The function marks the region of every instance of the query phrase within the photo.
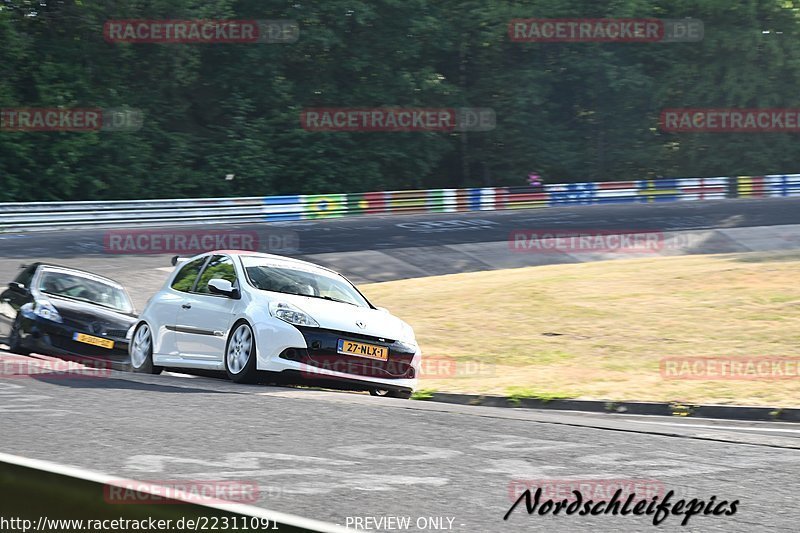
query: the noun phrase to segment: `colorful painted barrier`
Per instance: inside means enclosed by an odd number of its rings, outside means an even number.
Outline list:
[[[743,176],[736,177],[736,181],[738,196],[744,198],[773,197],[800,196],[800,174],[792,174],[790,175]]]
[[[496,187],[342,193],[261,197],[117,201],[8,203],[0,204],[0,232],[25,231],[66,227],[162,225],[215,224],[263,221],[293,221],[370,214],[380,215],[431,212],[450,212],[522,209],[618,203],[650,203],[711,200],[732,197],[750,198],[800,195],[800,174],[784,175],[657,179],[626,181],[551,184],[535,187]]]
[[[644,203],[678,201],[720,199],[728,197],[729,178],[725,177],[625,181],[621,182],[593,182],[562,184],[548,184],[541,187],[500,187],[403,191],[391,191],[351,194],[311,195],[291,197],[301,208],[292,209],[284,204],[276,208],[266,207],[268,220],[293,220],[338,217],[346,215],[429,212],[449,212],[533,208],[572,205],[586,205],[612,203]],[[264,201],[269,206],[275,205],[275,199],[269,198]]]

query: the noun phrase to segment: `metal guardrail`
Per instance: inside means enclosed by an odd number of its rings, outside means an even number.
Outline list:
[[[394,214],[428,212],[452,212],[616,203],[638,203],[709,200],[736,197],[800,196],[800,174],[785,175],[663,179],[628,181],[549,184],[539,187],[498,187],[399,191],[314,195],[291,195],[263,197],[69,202],[0,203],[0,232],[47,230],[62,227],[121,227],[143,225],[223,224],[262,221],[288,221],[371,214]]]
[[[191,520],[195,524],[206,524],[196,529],[211,531],[234,530],[241,533],[274,530],[289,533],[311,532],[326,533],[344,533],[349,531],[344,527],[249,505],[234,503],[201,504],[179,496],[163,499],[164,489],[155,485],[132,482],[136,489],[125,489],[135,492],[135,503],[125,504],[108,503],[106,496],[110,486],[119,486],[122,480],[106,475],[44,461],[0,453],[0,519],[26,520],[26,529],[21,528],[22,522],[17,522],[15,527],[2,531],[102,531],[98,528],[86,527],[89,521],[135,520],[144,521],[171,520],[172,527],[160,530],[196,530],[192,527],[179,528],[174,526],[182,519],[185,525]],[[152,527],[136,528],[118,527],[117,530],[156,530]],[[235,523],[238,527],[211,527],[214,523],[221,524],[227,520],[229,526]],[[83,520],[80,528],[76,520]]]

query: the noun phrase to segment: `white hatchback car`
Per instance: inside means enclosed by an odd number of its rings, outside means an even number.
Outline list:
[[[183,260],[176,259],[177,266],[160,291],[151,298],[136,323],[128,333],[131,362],[135,372],[159,373],[163,367],[224,370],[234,382],[254,382],[260,371],[290,374],[294,377],[340,381],[351,387],[369,390],[371,394],[408,398],[415,389],[420,368],[421,352],[410,326],[384,309],[375,307],[342,275],[318,265],[280,256],[243,251],[214,251]]]

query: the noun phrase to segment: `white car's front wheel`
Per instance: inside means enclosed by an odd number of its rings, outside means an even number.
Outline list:
[[[130,348],[131,364],[134,372],[153,374],[158,374],[162,372],[162,367],[154,366],[152,356],[153,347],[152,336],[149,327],[146,323],[142,323],[136,330],[131,341],[131,350]]]
[[[226,371],[230,379],[237,383],[251,383],[255,382],[257,377],[256,362],[256,346],[253,331],[249,324],[245,322],[239,322],[232,327],[232,331],[228,338],[225,353],[225,365]]]
[[[370,395],[375,396],[392,397],[394,398],[409,399],[412,395],[411,391],[402,391],[382,389],[370,389],[369,391]]]

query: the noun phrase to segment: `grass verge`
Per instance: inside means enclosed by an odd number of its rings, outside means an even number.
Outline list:
[[[375,304],[387,307],[414,327],[426,360],[420,387],[428,391],[518,395],[530,393],[548,398],[667,401],[699,403],[729,403],[786,407],[800,405],[800,379],[710,380],[665,379],[659,367],[662,357],[800,357],[800,253],[788,254],[736,254],[638,259],[547,266],[431,277],[367,285],[361,288]]]

